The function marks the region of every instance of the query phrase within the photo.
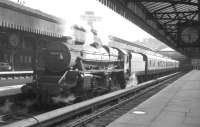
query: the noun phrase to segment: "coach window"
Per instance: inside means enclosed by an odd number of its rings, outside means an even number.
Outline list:
[[[156,61],[154,60],[152,60],[152,66],[155,67]]]
[[[151,67],[151,60],[149,60],[149,67]]]

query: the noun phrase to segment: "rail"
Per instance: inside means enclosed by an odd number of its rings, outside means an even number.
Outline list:
[[[134,88],[129,88],[117,91],[98,97],[82,102],[76,104],[61,108],[42,114],[26,119],[7,125],[3,126],[6,127],[38,127],[46,127],[65,120],[71,118],[76,115],[87,111],[89,110],[93,110],[98,107],[104,104],[114,101],[119,101],[120,99],[125,97],[131,94],[135,94],[136,92],[141,90],[158,83],[174,76],[180,73],[181,72],[177,72],[177,73],[172,74],[159,78],[143,83],[139,84],[139,86]]]
[[[0,87],[6,86],[10,86],[23,84],[30,83],[33,81],[33,71],[6,71],[4,72],[0,72]]]

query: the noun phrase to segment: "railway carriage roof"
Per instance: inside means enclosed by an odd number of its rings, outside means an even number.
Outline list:
[[[125,40],[117,37],[111,36],[109,36],[110,40],[111,40],[125,44],[136,47],[142,49],[154,52],[152,49],[139,45]]]
[[[165,57],[160,57],[152,55],[147,55],[147,58],[150,59],[156,60],[167,61],[176,61],[169,58]]]
[[[128,53],[126,50],[117,48],[115,47],[111,47],[115,49],[116,49],[125,55],[129,54]]]
[[[139,60],[143,61],[143,55],[139,53],[137,53],[131,52],[132,58],[134,60],[138,59],[136,60],[138,61]]]

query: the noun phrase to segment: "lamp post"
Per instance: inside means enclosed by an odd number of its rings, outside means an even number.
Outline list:
[[[91,28],[92,31],[94,28],[93,24],[95,23],[93,22],[101,21],[101,17],[97,16],[96,17],[93,11],[86,11],[84,15],[81,15],[81,17],[82,19],[87,21],[88,24]]]

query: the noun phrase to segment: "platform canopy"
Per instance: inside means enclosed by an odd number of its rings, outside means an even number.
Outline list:
[[[199,18],[200,10],[200,1],[196,0],[97,0],[107,6],[125,18],[131,21],[152,35],[172,48],[189,57],[200,57],[200,16]]]
[[[51,15],[49,15],[38,10],[33,9],[7,0],[0,0],[0,28],[6,28],[18,30],[27,32],[31,32],[31,33],[43,35],[52,37],[56,37],[61,38],[62,36],[62,20],[58,18]]]

